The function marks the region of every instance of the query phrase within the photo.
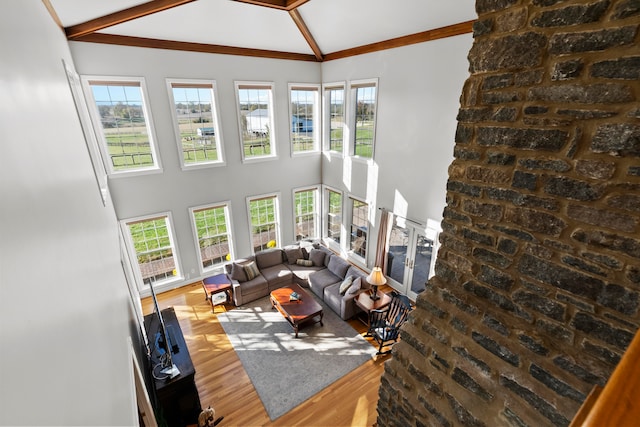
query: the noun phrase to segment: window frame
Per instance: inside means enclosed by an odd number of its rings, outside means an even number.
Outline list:
[[[345,197],[344,192],[331,186],[323,185],[322,192],[323,192],[322,199],[322,223],[323,231],[322,233],[323,239],[328,246],[333,249],[340,252],[345,233],[344,215],[345,207],[344,209]],[[329,214],[330,202],[329,192],[333,192],[339,194],[341,198],[340,203],[340,219],[339,223],[340,227],[339,238],[338,242],[329,235],[329,222],[328,218]]]
[[[369,249],[371,233],[371,222],[370,218],[371,212],[371,206],[369,202],[353,195],[347,195],[349,203],[347,203],[348,209],[348,216],[349,220],[348,227],[345,225],[348,242],[345,238],[344,246],[347,252],[349,258],[352,258],[356,264],[360,264],[366,266]],[[365,219],[367,226],[364,249],[364,256],[353,250],[352,243],[352,238],[353,236],[352,229],[354,225],[353,221],[354,211],[353,207],[354,201],[365,204],[367,207],[367,214]]]
[[[322,137],[323,143],[323,151],[327,152],[334,156],[345,157],[345,150],[348,146],[347,142],[349,139],[349,128],[347,124],[348,116],[348,92],[346,82],[335,82],[333,83],[326,83],[322,85],[323,103],[323,133]],[[343,124],[342,147],[340,151],[331,149],[331,98],[327,93],[333,90],[342,90],[343,94],[343,103],[342,107],[343,111]]]
[[[355,80],[350,82],[349,87],[349,129],[353,130],[349,133],[348,156],[354,159],[361,161],[372,162],[375,158],[376,135],[378,102],[379,96],[379,85],[378,78]],[[375,91],[374,111],[372,133],[372,138],[371,157],[368,157],[356,154],[357,145],[356,140],[358,132],[357,125],[357,105],[358,101],[357,94],[359,88],[374,87]]]
[[[320,117],[320,95],[321,85],[317,84],[301,83],[289,83],[288,88],[288,99],[289,121],[288,125],[290,142],[291,157],[312,154],[320,153],[321,129],[322,129]],[[296,151],[294,148],[294,134],[297,133],[293,131],[293,100],[291,99],[293,91],[304,91],[313,92],[313,101],[312,124],[313,128],[312,133],[312,137],[313,145],[311,150]]]
[[[320,210],[319,191],[319,186],[309,186],[307,187],[296,188],[292,190],[292,203],[293,235],[296,242],[306,239],[316,239],[319,235],[319,214]],[[314,197],[313,223],[313,235],[304,237],[298,240],[298,224],[297,220],[299,215],[297,214],[296,195],[305,192],[312,192]]]
[[[115,177],[143,175],[163,172],[162,163],[157,143],[157,138],[146,85],[145,77],[123,76],[83,75],[81,79],[83,89],[88,106],[94,129],[97,137],[105,168],[109,177],[117,178]],[[114,170],[112,158],[110,154],[102,121],[92,88],[94,81],[97,86],[132,86],[140,88],[141,96],[141,106],[145,119],[145,126],[149,140],[149,147],[151,155],[153,159],[153,166],[140,168],[133,168],[122,170]]]
[[[275,82],[243,81],[235,81],[234,83],[236,102],[236,109],[238,125],[240,146],[241,158],[243,163],[257,162],[261,161],[274,160],[278,158],[277,149],[277,133],[275,115],[275,105],[274,101],[275,95]],[[268,133],[269,137],[269,143],[270,153],[266,155],[251,156],[247,156],[244,149],[245,143],[243,132],[243,118],[239,90],[245,89],[268,90],[268,97],[267,101],[268,107],[268,116],[270,128]]]
[[[202,168],[222,166],[226,165],[226,161],[224,153],[224,141],[222,129],[220,125],[220,118],[216,80],[167,78],[166,81],[170,103],[176,144],[179,158],[182,170],[190,170]],[[184,154],[179,121],[176,109],[176,103],[173,90],[176,86],[188,88],[210,89],[211,93],[211,112],[212,126],[214,130],[215,140],[215,146],[218,156],[217,160],[204,161],[193,163],[186,163],[184,159]]]
[[[176,241],[172,215],[170,211],[123,219],[119,221],[122,234],[123,234],[128,255],[129,263],[133,272],[139,290],[149,290],[149,285],[145,283],[139,263],[137,259],[138,254],[135,249],[135,245],[129,228],[129,224],[141,223],[164,218],[166,223],[173,259],[174,257],[174,266],[177,274],[170,279],[166,279],[158,281],[154,280],[154,286],[159,286],[164,287],[185,280],[183,273],[180,257]]]
[[[251,215],[251,202],[266,199],[274,199],[274,209],[275,239],[276,243],[275,247],[281,247],[282,238],[281,233],[280,198],[280,193],[277,192],[273,193],[268,193],[259,195],[249,196],[246,197],[246,209],[249,228],[249,243],[251,248],[252,254],[256,253],[253,243],[253,227]]]
[[[224,201],[192,207],[189,208],[190,221],[191,221],[193,236],[198,262],[199,271],[201,275],[216,271],[221,270],[224,265],[235,260],[235,252],[233,238],[233,230],[231,206],[230,201]],[[198,212],[219,208],[223,208],[225,215],[225,223],[227,230],[226,236],[228,242],[229,258],[220,263],[205,267],[202,257],[199,241],[198,230],[195,215]]]

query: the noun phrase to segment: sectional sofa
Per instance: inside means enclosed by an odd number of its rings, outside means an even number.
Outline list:
[[[360,311],[353,299],[360,293],[371,288],[366,279],[367,273],[344,259],[320,243],[303,242],[302,244],[290,245],[283,248],[275,248],[259,252],[252,256],[238,260],[225,266],[226,273],[233,286],[234,304],[239,306],[268,295],[273,290],[295,282],[304,288],[308,288],[344,320],[351,318]]]

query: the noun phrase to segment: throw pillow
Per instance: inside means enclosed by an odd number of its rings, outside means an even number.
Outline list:
[[[295,264],[299,259],[303,259],[304,257],[302,249],[298,247],[294,248],[285,248],[284,250],[289,264]]]
[[[353,281],[351,286],[348,291],[348,293],[353,295],[354,294],[358,293],[360,291],[361,287],[362,278],[360,277],[359,277],[354,280]]]
[[[254,279],[256,277],[260,274],[259,270],[255,262],[253,261],[244,266],[244,270],[247,276],[247,279],[250,280]]]
[[[236,280],[239,282],[243,282],[247,281],[247,276],[242,265],[235,263],[232,264],[231,273],[231,278],[232,280]]]
[[[314,249],[310,252],[309,256],[309,260],[311,260],[312,261],[314,266],[323,266],[325,257],[326,254],[322,251],[318,249]]]
[[[308,267],[313,266],[313,262],[310,260],[301,259],[297,259],[296,262],[297,265],[305,266]]]
[[[349,276],[344,279],[339,288],[339,291],[341,295],[344,295],[349,288],[351,287],[353,280],[353,276]]]

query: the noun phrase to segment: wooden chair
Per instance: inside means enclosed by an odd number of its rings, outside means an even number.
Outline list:
[[[412,309],[410,301],[407,296],[394,293],[390,304],[382,310],[371,310],[369,315],[370,319],[368,332],[375,340],[380,345],[377,354],[387,354],[391,352],[391,347],[386,351],[382,351],[383,347],[396,343],[399,336],[399,329],[408,317],[409,313]]]

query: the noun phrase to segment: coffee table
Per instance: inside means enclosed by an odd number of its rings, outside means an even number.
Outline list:
[[[319,318],[314,322],[319,322],[323,327],[323,308],[316,302],[314,298],[306,293],[299,285],[294,283],[275,290],[270,293],[270,300],[273,308],[277,309],[293,328],[295,332],[295,338],[298,338],[298,333],[301,324],[313,321],[315,317]],[[300,299],[296,301],[290,301],[290,296],[293,291],[300,295]]]

